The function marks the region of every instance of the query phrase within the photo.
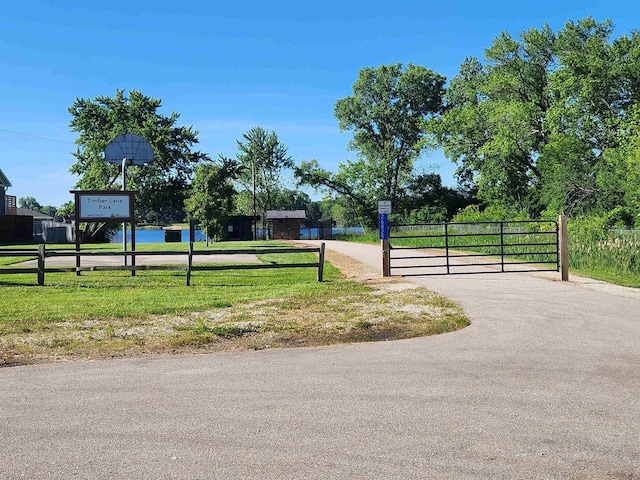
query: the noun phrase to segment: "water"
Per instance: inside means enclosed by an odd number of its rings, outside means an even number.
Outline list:
[[[136,229],[136,244],[147,243],[165,243],[165,229]],[[110,239],[110,243],[122,243],[122,231],[120,230]],[[206,241],[205,234],[199,229],[195,229],[195,241]],[[189,242],[189,229],[181,229],[181,242]],[[129,243],[131,240],[131,230],[127,228],[127,239]]]
[[[165,229],[136,229],[136,244],[149,243],[165,243]],[[355,235],[364,234],[362,227],[351,227],[341,228],[333,227],[332,231],[334,235],[339,234],[353,234]],[[303,228],[301,231],[301,239],[317,239],[318,235],[318,228]],[[199,229],[195,229],[195,241],[207,241],[204,232]],[[110,240],[110,243],[122,243],[122,231],[118,230]],[[189,242],[189,229],[181,229],[181,242]],[[131,240],[131,230],[127,228],[127,237],[129,243]]]
[[[332,227],[332,235],[340,234],[345,235],[362,235],[365,233],[363,227]],[[301,239],[318,239],[318,228],[301,228]]]

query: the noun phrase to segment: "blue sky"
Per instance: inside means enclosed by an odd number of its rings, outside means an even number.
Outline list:
[[[610,18],[616,26],[613,38],[640,28],[640,3],[634,1],[462,1],[344,1],[302,2],[298,1],[238,2],[114,0],[100,3],[65,0],[40,1],[26,0],[19,2],[4,2],[0,15],[0,167],[13,185],[6,193],[17,197],[34,196],[41,204],[59,206],[72,197],[68,193],[77,179],[69,173],[76,136],[69,129],[68,108],[75,99],[114,94],[117,88],[141,90],[144,94],[163,99],[163,113],[179,112],[181,124],[193,126],[199,133],[199,149],[212,155],[236,155],[236,141],[254,125],[275,130],[296,163],[316,158],[324,168],[335,171],[339,162],[356,157],[347,147],[352,134],[340,132],[333,114],[334,101],[350,94],[359,68],[399,62],[419,64],[452,78],[466,56],[482,57],[483,51],[502,30],[517,36],[520,31],[547,23],[556,31],[568,21],[591,16],[600,21]],[[420,168],[441,173],[445,184],[453,185],[453,165],[436,151],[420,160]]]

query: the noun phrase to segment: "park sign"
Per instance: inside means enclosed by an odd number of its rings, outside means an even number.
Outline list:
[[[132,222],[134,218],[134,191],[113,191],[70,191],[75,195],[76,217],[77,221],[86,222],[111,221],[124,222]]]
[[[387,215],[392,213],[392,202],[389,200],[383,200],[378,202],[378,213],[381,214],[387,214]]]

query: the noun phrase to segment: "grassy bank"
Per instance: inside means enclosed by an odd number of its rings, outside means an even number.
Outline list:
[[[36,286],[33,274],[0,275],[0,366],[72,359],[87,359],[120,356],[203,352],[315,345],[407,338],[456,330],[467,325],[468,321],[459,308],[449,301],[423,289],[412,289],[413,285],[369,277],[367,283],[345,279],[335,266],[327,264],[325,268],[325,282],[317,282],[315,268],[197,272],[192,287],[185,287],[184,272],[144,271],[133,277],[127,272],[88,272],[79,277],[72,273],[47,273],[45,287]],[[314,262],[315,254],[261,255],[258,260],[269,263]],[[176,250],[187,245],[149,244],[144,249]],[[211,248],[248,248],[256,244],[224,243]],[[339,265],[341,260],[337,257],[331,261]],[[114,246],[98,246],[106,250]]]
[[[603,227],[597,219],[583,219],[569,223],[569,251],[570,267],[575,273],[605,281],[635,288],[640,288],[640,232],[617,230],[610,230]]]

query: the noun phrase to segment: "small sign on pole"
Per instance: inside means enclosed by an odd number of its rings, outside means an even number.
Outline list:
[[[389,200],[378,201],[378,213],[381,214],[387,214],[387,215],[392,213],[391,206],[391,201]]]
[[[388,215],[392,213],[391,204],[391,200],[378,201],[379,225],[379,236],[381,241],[382,253],[382,276],[386,277],[390,276],[390,255],[389,230]]]

